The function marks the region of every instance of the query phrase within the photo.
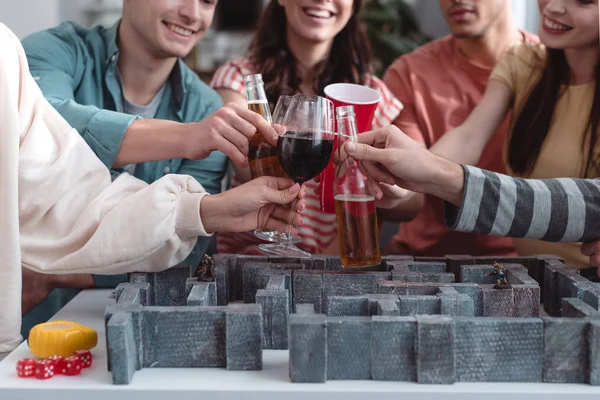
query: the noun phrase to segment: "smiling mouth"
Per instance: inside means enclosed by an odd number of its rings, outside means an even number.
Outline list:
[[[314,18],[323,19],[328,19],[333,17],[335,15],[331,12],[326,10],[311,8],[302,8],[303,12],[309,16]]]
[[[172,23],[163,21],[163,24],[169,29],[175,33],[179,34],[179,35],[187,37],[191,36],[196,33],[196,32],[183,27]]]
[[[569,26],[550,19],[548,17],[544,16],[543,25],[553,30],[566,31],[573,29],[573,28]]]

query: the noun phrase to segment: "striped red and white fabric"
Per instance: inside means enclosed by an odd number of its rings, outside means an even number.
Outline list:
[[[317,192],[318,184],[313,181],[306,182],[307,192],[306,200],[307,208],[302,214],[304,225],[298,229],[302,242],[297,244],[300,248],[311,253],[318,254],[322,253],[337,238],[337,229],[335,219],[335,215],[322,213],[320,209],[320,201]],[[226,63],[219,68],[214,75],[210,85],[215,89],[229,89],[245,95],[243,76],[257,73],[255,66],[249,58],[241,58]],[[374,129],[390,125],[399,115],[403,107],[402,103],[395,97],[382,81],[375,76],[371,76],[365,84],[378,91],[382,99],[375,112],[372,127]],[[220,233],[218,237],[217,246],[219,253],[262,255],[264,254],[257,246],[264,242],[257,238],[251,233]],[[240,184],[233,176],[231,183],[232,188]]]

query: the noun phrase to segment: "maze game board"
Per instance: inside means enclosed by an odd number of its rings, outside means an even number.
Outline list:
[[[156,274],[131,273],[129,282],[117,288],[117,303],[106,309],[107,345],[114,384],[128,384],[140,368],[219,367],[231,370],[261,370],[263,349],[288,350],[290,382],[324,382],[328,380],[380,380],[409,381],[427,384],[450,384],[456,382],[547,382],[600,384],[600,288],[552,256],[505,258],[454,256],[439,258],[385,257],[377,271],[344,271],[336,258],[317,256],[299,259],[226,255],[216,255],[212,272],[197,279],[190,267],[178,267]],[[503,265],[510,288],[495,289],[496,278],[489,275],[494,261]]]

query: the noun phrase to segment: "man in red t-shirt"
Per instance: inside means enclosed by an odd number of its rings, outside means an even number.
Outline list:
[[[512,21],[511,0],[439,0],[442,11],[450,27],[451,35],[435,40],[396,60],[385,73],[384,81],[405,107],[394,124],[410,137],[428,147],[432,146],[443,134],[460,125],[468,116],[481,99],[493,68],[508,48],[522,41],[537,42],[536,36],[518,29]],[[442,201],[427,195],[424,208],[414,220],[401,224],[400,230],[386,249],[387,254],[405,254],[439,256],[450,254],[491,255],[515,255],[512,239],[455,232],[449,230],[444,226]],[[502,150],[509,126],[508,118],[491,139],[483,154],[478,167],[498,172],[504,172]]]

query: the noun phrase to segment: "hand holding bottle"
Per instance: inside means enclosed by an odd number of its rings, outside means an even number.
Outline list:
[[[464,185],[464,173],[461,166],[435,155],[419,144],[415,142],[393,125],[388,127],[360,134],[357,138],[357,143],[347,143],[344,147],[345,153],[356,160],[360,160],[362,166],[373,180],[391,185],[397,184],[402,187],[416,192],[433,194],[454,204],[459,204],[462,198],[462,193]]]

